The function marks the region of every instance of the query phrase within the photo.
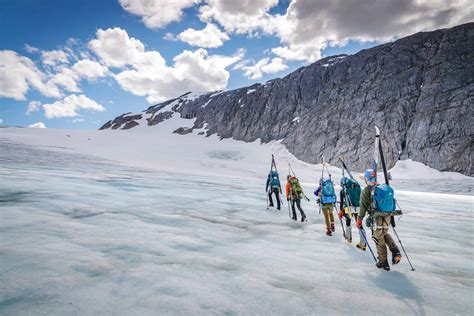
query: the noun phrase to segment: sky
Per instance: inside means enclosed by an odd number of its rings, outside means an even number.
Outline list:
[[[100,0],[65,1],[59,0],[0,0],[0,125],[46,128],[95,129],[122,113],[141,111],[154,104],[183,94],[189,91],[202,92],[233,89],[284,76],[323,57],[339,54],[350,54],[421,31],[426,31],[463,24],[474,20],[474,4],[469,0],[281,0],[172,0]]]

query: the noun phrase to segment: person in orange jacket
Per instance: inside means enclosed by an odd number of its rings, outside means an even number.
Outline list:
[[[296,221],[297,219],[295,204],[300,212],[301,216],[301,222],[306,222],[306,216],[301,206],[301,198],[304,197],[304,193],[299,183],[299,181],[295,176],[288,175],[287,178],[286,189],[286,193],[287,201],[291,201],[292,215],[292,219]]]

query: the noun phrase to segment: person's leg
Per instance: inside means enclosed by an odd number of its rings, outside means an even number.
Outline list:
[[[295,199],[291,199],[292,216],[292,219],[296,221],[297,219],[295,205]]]
[[[351,225],[351,221],[350,214],[346,214],[345,216],[346,220],[346,231],[345,229],[346,234],[345,238],[350,242],[352,242],[352,236]]]
[[[323,212],[325,220],[325,222],[327,230],[331,230],[330,222],[329,218],[329,214],[328,214],[330,211],[327,207],[323,206]]]
[[[298,209],[302,217],[306,217],[306,216],[301,206],[301,199],[297,199],[296,202]]]
[[[277,203],[277,209],[280,210],[281,208],[281,203],[279,195],[279,191],[278,189],[274,189],[275,196]]]
[[[271,190],[268,192],[269,206],[272,207],[274,206],[272,198],[272,190]]]
[[[334,233],[335,229],[334,220],[333,210],[333,206],[331,205],[329,206],[328,207],[328,212],[331,225],[331,229]]]
[[[378,257],[379,261],[386,261],[387,259],[387,249],[384,236],[385,234],[384,222],[382,217],[376,217],[375,220],[375,224],[376,226],[374,232],[374,236],[376,244],[377,252]]]
[[[361,229],[359,229],[359,236],[360,240],[357,246],[359,248],[363,250],[365,250],[367,245],[366,244],[366,239],[367,237],[365,233],[365,230]],[[356,213],[354,216],[354,222],[357,222],[358,218],[358,216]]]
[[[400,251],[389,232],[389,228],[388,226],[384,235],[384,238],[385,242],[392,254],[392,264],[396,264],[400,261],[401,257]],[[385,222],[387,223],[387,227],[389,224],[388,224],[390,221],[390,217],[385,217]]]

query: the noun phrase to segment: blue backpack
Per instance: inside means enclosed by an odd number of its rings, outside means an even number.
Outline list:
[[[270,180],[270,187],[273,188],[279,188],[280,186],[280,184],[278,172],[274,171],[271,171]]]
[[[396,207],[396,203],[394,197],[394,192],[393,188],[389,185],[385,184],[380,184],[375,187],[374,198],[375,202],[376,210],[383,213],[390,213],[394,212]]]
[[[333,184],[330,178],[322,181],[321,188],[321,202],[324,204],[332,204],[336,203],[336,196]]]

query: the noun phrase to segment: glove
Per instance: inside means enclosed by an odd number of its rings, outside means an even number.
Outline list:
[[[291,200],[289,199],[291,198],[287,197],[287,201]]]
[[[321,205],[321,202],[319,198],[317,200],[317,204],[320,205]]]
[[[338,214],[339,219],[341,220],[344,215],[342,211],[339,211]]]
[[[363,228],[362,227],[362,220],[359,218],[358,218],[356,223],[356,227],[359,229]]]

